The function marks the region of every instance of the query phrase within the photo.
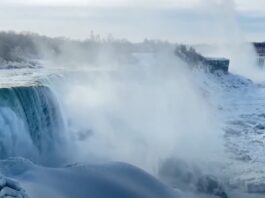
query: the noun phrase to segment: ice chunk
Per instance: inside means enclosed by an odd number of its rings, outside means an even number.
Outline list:
[[[28,198],[28,197],[25,191],[22,189],[17,181],[2,176],[1,178],[0,176],[0,198],[16,197],[19,198]]]

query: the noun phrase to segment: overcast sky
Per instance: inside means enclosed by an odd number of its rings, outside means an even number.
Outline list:
[[[0,30],[31,31],[50,36],[63,36],[82,39],[89,37],[91,30],[103,36],[110,34],[118,38],[127,38],[133,41],[138,41],[145,38],[169,40],[179,42],[194,43],[243,40],[260,41],[265,40],[265,0],[158,0],[59,0],[0,0]]]
[[[2,4],[19,4],[36,5],[40,5],[63,6],[100,6],[104,7],[117,6],[145,6],[150,7],[150,6],[154,7],[155,6],[159,7],[164,6],[193,7],[197,4],[204,3],[211,3],[209,2],[217,3],[223,1],[221,0],[155,0],[157,1],[149,0],[1,0]],[[239,9],[250,10],[248,9],[255,10],[259,10],[263,9],[264,11],[265,1],[263,0],[235,0],[234,2],[237,8]],[[230,1],[224,0],[228,3]]]

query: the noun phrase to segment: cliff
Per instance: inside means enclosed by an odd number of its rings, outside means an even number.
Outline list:
[[[217,71],[221,71],[225,73],[228,73],[230,60],[223,58],[213,58],[205,57],[198,53],[194,48],[185,46],[183,45],[179,45],[181,46],[177,46],[175,50],[175,55],[185,62],[192,68],[200,68],[213,73]]]

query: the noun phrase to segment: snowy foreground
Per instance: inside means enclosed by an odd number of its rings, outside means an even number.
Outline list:
[[[12,159],[1,162],[1,171],[8,176],[17,179],[26,191],[28,195],[14,182],[7,180],[6,188],[1,191],[12,197],[37,197],[41,198],[48,197],[64,198],[81,197],[95,197],[99,198],[108,197],[144,197],[148,198],[163,197],[178,197],[175,192],[156,180],[151,176],[137,168],[123,163],[113,163],[98,165],[77,165],[65,168],[46,168],[37,166],[26,160],[22,159]],[[5,197],[0,194],[0,197]]]

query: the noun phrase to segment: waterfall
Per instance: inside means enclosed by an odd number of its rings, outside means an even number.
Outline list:
[[[57,163],[63,155],[62,151],[66,152],[62,147],[66,145],[65,142],[65,123],[61,111],[60,106],[55,96],[49,87],[40,85],[37,86],[5,88],[0,88],[0,158],[3,159],[10,157],[18,156],[25,157],[35,162],[45,164],[47,165]]]

